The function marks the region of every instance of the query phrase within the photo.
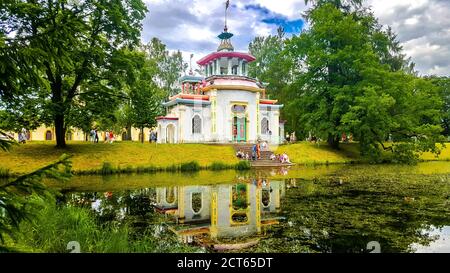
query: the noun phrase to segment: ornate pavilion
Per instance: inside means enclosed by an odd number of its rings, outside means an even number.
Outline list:
[[[233,34],[227,31],[227,26],[219,36],[220,44],[217,50],[204,57],[197,62],[202,69],[204,77],[196,76],[191,73],[180,78],[181,93],[169,98],[164,104],[168,115],[157,118],[158,143],[201,143],[210,142],[225,143],[266,141],[271,144],[281,143],[284,133],[284,125],[280,120],[280,109],[284,106],[277,104],[276,100],[267,99],[264,85],[257,80],[248,76],[248,64],[255,61],[255,57],[247,53],[236,52],[231,42]]]

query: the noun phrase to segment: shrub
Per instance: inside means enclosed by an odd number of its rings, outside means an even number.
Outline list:
[[[55,200],[46,200],[44,201],[36,201],[43,207],[32,221],[23,221],[20,226],[20,235],[17,237],[19,245],[27,247],[33,251],[57,253],[68,253],[67,244],[72,241],[79,242],[81,252],[86,253],[154,252],[191,252],[198,251],[198,248],[179,243],[173,233],[169,232],[165,232],[156,237],[154,231],[157,226],[150,225],[144,230],[138,233],[145,236],[135,236],[136,231],[126,223],[115,223],[111,222],[99,224],[91,210],[84,208],[73,206],[59,206],[55,205]]]
[[[190,172],[199,171],[201,169],[200,164],[196,161],[190,161],[192,162],[182,163],[179,169],[183,172]]]
[[[10,169],[6,168],[0,168],[0,178],[7,178],[11,176],[11,172]]]
[[[173,164],[174,165],[171,165],[165,168],[165,171],[170,172],[176,172],[177,170],[177,166]]]
[[[247,170],[251,169],[251,165],[249,161],[241,161],[235,165],[235,169],[240,170]]]
[[[103,162],[103,163],[102,167],[100,171],[102,175],[104,175],[113,174],[115,170],[114,169],[114,168],[110,162]]]
[[[230,166],[222,162],[214,162],[210,165],[209,169],[214,170],[212,171],[216,171],[230,169]]]

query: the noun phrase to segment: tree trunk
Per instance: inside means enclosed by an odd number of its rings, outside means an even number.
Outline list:
[[[55,131],[56,139],[56,147],[59,148],[64,148],[66,147],[65,134],[64,117],[64,114],[62,113],[57,113],[54,118]]]
[[[328,135],[328,139],[327,141],[330,147],[332,147],[332,148],[337,150],[338,148],[339,150],[339,136],[335,136],[331,134]]]
[[[126,136],[127,134],[127,140],[130,141],[132,140],[132,135],[131,137],[132,132],[131,130],[131,126],[127,126],[127,131]]]
[[[141,143],[144,143],[144,129],[142,126],[140,129],[140,137]]]

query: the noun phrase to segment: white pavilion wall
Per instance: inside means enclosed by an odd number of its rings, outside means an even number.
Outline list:
[[[178,116],[179,120],[178,124],[179,126],[178,130],[179,140],[180,143],[190,143],[207,142],[211,141],[211,116],[210,105],[197,105],[177,105],[173,110],[174,116]],[[198,115],[201,119],[201,126],[202,126],[200,134],[193,134],[192,130],[193,116]]]
[[[270,143],[274,144],[278,144],[280,141],[280,125],[279,121],[280,117],[280,112],[278,108],[272,108],[269,112],[266,105],[260,107],[259,126],[259,131],[258,133],[261,139]],[[266,134],[262,134],[261,131],[262,126],[261,126],[263,118],[267,118],[269,122],[269,129],[272,133],[272,135]]]
[[[210,197],[211,195],[209,186],[185,186],[184,189],[184,215],[185,219],[184,220],[186,223],[194,221],[202,221],[210,219],[211,215],[210,216],[211,202]],[[194,193],[202,193],[201,199],[202,197],[202,205],[200,211],[197,213],[194,212],[193,207],[192,197]],[[181,204],[178,205],[181,206]]]
[[[217,139],[221,142],[232,142],[232,124],[233,120],[232,105],[236,103],[246,103],[247,107],[246,111],[248,119],[247,122],[248,131],[247,142],[253,142],[257,140],[257,104],[259,101],[259,93],[256,92],[244,91],[221,90],[217,92],[217,111],[216,115],[217,119]]]

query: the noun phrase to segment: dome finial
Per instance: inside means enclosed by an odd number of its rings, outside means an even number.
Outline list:
[[[229,7],[230,2],[231,1],[227,0],[225,4],[225,20],[224,31],[217,37],[222,40],[217,50],[218,51],[234,51],[234,48],[231,43],[230,39],[233,35],[232,33],[228,32],[227,21],[227,11]]]
[[[230,2],[231,1],[227,0],[225,4],[225,21],[224,28],[224,32],[227,32],[228,28],[227,27],[227,11],[229,7]]]

